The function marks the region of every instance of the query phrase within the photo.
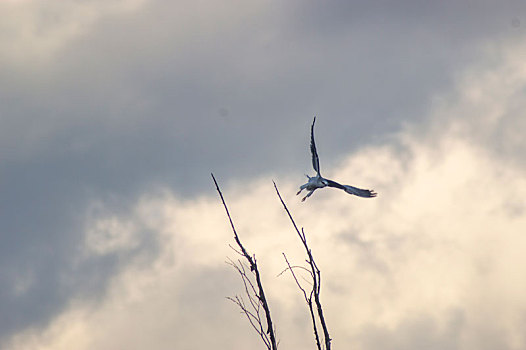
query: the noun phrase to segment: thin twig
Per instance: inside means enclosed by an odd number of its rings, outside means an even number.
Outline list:
[[[286,268],[277,275],[278,278],[290,269],[302,269],[304,270],[311,275],[312,275],[311,271],[303,266],[297,265],[293,265],[295,266],[290,266]],[[282,254],[284,254],[283,252]]]
[[[270,349],[270,342],[265,332],[262,331],[261,325],[261,321],[259,317],[259,314],[255,315],[247,309],[244,302],[242,298],[238,296],[234,297],[236,298],[228,297],[226,298],[234,303],[240,308],[247,318],[250,324],[253,328],[260,336],[260,337],[265,344],[268,349]]]

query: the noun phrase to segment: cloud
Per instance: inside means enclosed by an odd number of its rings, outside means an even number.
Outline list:
[[[313,114],[318,114],[319,153],[326,173],[355,185],[375,188],[382,195],[373,202],[357,202],[336,192],[316,193],[312,202],[294,209],[324,257],[336,248],[350,254],[371,273],[364,276],[364,286],[376,281],[388,289],[382,276],[396,272],[408,284],[412,274],[398,272],[406,255],[394,253],[397,247],[422,259],[436,260],[449,249],[427,256],[420,252],[422,246],[436,247],[434,239],[447,222],[456,242],[462,230],[499,230],[519,223],[524,210],[520,180],[524,166],[522,75],[524,4],[435,4],[425,8],[408,1],[392,6],[335,2],[321,6],[315,2],[177,2],[120,0],[80,2],[68,1],[41,6],[37,1],[1,2],[0,11],[0,123],[0,285],[0,315],[0,342],[14,335],[18,344],[69,346],[66,334],[86,334],[86,343],[110,344],[105,332],[95,335],[91,322],[126,328],[134,313],[113,320],[108,310],[120,311],[114,292],[135,290],[137,311],[145,312],[149,306],[140,302],[155,294],[138,291],[124,276],[151,276],[160,289],[167,284],[151,264],[176,271],[175,264],[186,260],[185,269],[173,273],[178,284],[165,287],[181,293],[160,298],[159,309],[177,301],[181,314],[204,304],[193,320],[209,319],[210,304],[191,297],[203,278],[220,284],[213,293],[229,296],[236,278],[219,266],[227,254],[228,226],[216,240],[194,232],[214,232],[226,222],[211,192],[209,173],[212,169],[222,182],[248,241],[261,252],[271,282],[284,265],[269,252],[286,250],[296,262],[303,259],[268,183],[274,177],[291,203],[298,176],[309,168],[306,133]],[[447,333],[448,322],[437,320],[438,315],[383,316],[391,329],[363,318],[353,335],[371,329],[384,334],[412,328],[414,320],[424,320],[435,338]],[[294,330],[306,336],[283,338],[283,342],[311,338],[294,285],[284,288],[278,280],[275,313],[280,320],[294,317]],[[217,303],[211,328],[222,330],[227,319],[236,331],[246,325],[228,304]],[[457,254],[452,259],[464,267],[452,273],[451,285],[474,273]],[[173,207],[181,222],[173,222],[147,208]],[[221,343],[245,345],[252,339],[249,332],[244,340],[220,331]],[[166,330],[151,333],[136,344],[170,337]],[[192,326],[175,314],[170,316],[190,336]],[[346,290],[351,287],[332,276],[332,291]],[[466,219],[450,220],[455,213],[439,210],[447,205],[456,208]],[[309,218],[316,203],[324,203],[316,220]],[[260,232],[276,233],[282,227],[280,240],[270,240]],[[472,236],[460,246],[472,253]],[[497,248],[508,253],[508,246],[493,246],[486,255],[491,256]],[[442,226],[427,228],[429,215]],[[476,265],[505,269],[493,261]],[[378,209],[390,220],[378,224]],[[455,295],[440,298],[444,309]],[[480,207],[469,207],[468,192]],[[503,260],[510,264],[518,259],[512,253]],[[152,307],[149,320],[156,321],[158,313]],[[496,332],[505,337],[512,325]],[[182,337],[177,341],[192,344],[193,339]],[[456,187],[455,197],[449,197],[450,187]],[[475,213],[484,212],[484,225]],[[329,231],[331,239],[315,233]],[[513,276],[504,272],[502,284]],[[468,316],[464,324],[474,325]]]
[[[0,5],[3,14],[0,29],[0,34],[6,40],[0,47],[0,61],[19,68],[29,65],[38,65],[56,57],[57,52],[70,42],[89,32],[99,19],[109,16],[117,16],[121,14],[138,10],[144,0],[114,0],[105,2],[101,1],[53,3],[45,6],[37,1],[22,1],[3,1]],[[24,23],[23,27],[19,23]]]
[[[208,163],[216,169],[235,167],[239,173],[250,177],[266,169],[258,161],[247,162],[248,154],[280,167],[292,167],[290,159],[298,159],[305,149],[292,146],[300,143],[297,128],[315,113],[340,126],[342,130],[326,143],[329,158],[332,151],[349,148],[398,129],[400,121],[421,120],[431,94],[448,87],[454,73],[473,60],[476,46],[497,37],[513,34],[507,18],[519,12],[507,14],[503,6],[497,22],[492,9],[484,11],[488,6],[476,7],[476,17],[471,18],[462,7],[440,5],[436,10],[420,11],[410,20],[401,12],[400,7],[416,8],[411,1],[382,12],[375,6],[338,3],[321,7],[314,2],[281,4],[230,2],[220,4],[125,0],[115,1],[66,2],[43,8],[36,2],[7,3],[2,22],[13,34],[6,42],[21,48],[12,50],[7,44],[0,48],[8,54],[19,52],[30,61],[43,54],[51,57],[43,63],[7,61],[0,67],[3,127],[0,133],[0,160],[31,160],[59,152],[73,158],[63,160],[65,167],[78,158],[100,169],[100,182],[116,187],[123,174],[137,174],[126,191],[150,181],[178,183],[183,180],[190,183],[194,191],[208,179],[188,176],[180,167],[190,167],[188,173],[208,173]],[[148,167],[137,167],[137,159],[150,163]],[[233,155],[225,161],[217,161],[225,152]],[[269,137],[275,140],[274,148],[267,151]],[[6,14],[19,10],[23,19]],[[453,13],[458,18],[452,26],[448,21]],[[40,45],[57,47],[48,50]]]
[[[322,156],[322,168],[327,176],[363,187],[373,187],[380,195],[372,200],[357,199],[337,190],[318,191],[304,204],[294,194],[298,182],[291,175],[279,176],[276,180],[298,223],[305,228],[323,274],[323,302],[335,347],[363,349],[440,349],[522,349],[526,344],[524,333],[526,283],[524,279],[525,218],[526,170],[519,154],[511,149],[523,147],[522,139],[513,137],[516,126],[522,123],[520,114],[514,114],[526,101],[520,93],[526,83],[521,63],[513,55],[503,54],[501,64],[474,68],[458,81],[455,91],[437,101],[429,113],[429,122],[409,127],[387,142],[366,147],[350,154],[335,166],[326,165]],[[158,254],[148,259],[135,258],[112,275],[107,290],[96,303],[74,300],[45,327],[29,329],[14,336],[9,343],[10,349],[167,348],[256,347],[258,341],[236,308],[225,301],[224,296],[241,293],[242,287],[235,273],[222,263],[227,255],[236,256],[227,246],[232,237],[223,210],[210,182],[209,194],[184,199],[168,189],[143,195],[133,206],[117,215],[109,208],[87,222],[84,245],[88,256],[135,249],[133,226],[145,227],[160,242]],[[270,175],[263,175],[253,181],[241,180],[223,185],[223,190],[242,239],[259,260],[282,346],[309,347],[311,333],[301,296],[288,276],[274,277],[285,267],[280,255],[283,250],[299,264],[303,259],[299,243],[273,191]],[[493,145],[507,144],[509,160],[504,161]]]

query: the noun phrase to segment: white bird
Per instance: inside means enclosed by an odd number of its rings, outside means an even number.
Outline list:
[[[376,197],[377,194],[371,190],[362,189],[347,185],[342,185],[334,181],[322,177],[320,171],[319,160],[314,139],[314,126],[316,118],[315,116],[311,128],[311,139],[310,148],[312,155],[312,161],[313,167],[316,172],[316,176],[311,177],[307,175],[308,182],[300,186],[300,189],[297,193],[298,196],[304,189],[308,191],[308,194],[301,200],[304,201],[313,194],[316,189],[327,187],[327,186],[341,189],[348,193],[361,197],[368,198]]]

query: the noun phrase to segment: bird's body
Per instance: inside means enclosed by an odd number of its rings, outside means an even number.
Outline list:
[[[311,195],[317,189],[326,187],[328,184],[327,180],[322,177],[318,175],[313,177],[308,177],[310,176],[306,175],[308,179],[309,179],[307,183],[300,186],[300,189],[297,194],[298,196],[305,188],[309,193],[301,200],[303,201]]]
[[[341,189],[350,194],[366,198],[371,198],[377,195],[374,191],[362,189],[347,185],[342,185],[334,181],[325,178],[321,176],[318,156],[314,139],[314,126],[316,118],[314,118],[311,128],[311,141],[310,146],[312,157],[312,161],[313,167],[316,172],[316,176],[311,177],[307,175],[308,182],[300,186],[300,189],[297,193],[298,196],[304,189],[308,191],[307,195],[301,200],[304,201],[313,194],[315,190],[329,186],[332,187]]]

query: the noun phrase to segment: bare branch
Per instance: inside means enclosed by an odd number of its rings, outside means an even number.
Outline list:
[[[318,349],[321,350],[321,346],[318,335],[316,324],[316,320],[313,309],[312,302],[313,296],[316,307],[317,315],[323,331],[325,350],[331,350],[331,340],[323,313],[323,310],[320,299],[321,287],[321,273],[317,266],[313,257],[312,252],[308,245],[305,233],[303,229],[299,230],[290,212],[280,194],[275,182],[273,181],[276,192],[292,224],[304,246],[308,258],[306,262],[310,265],[312,280],[312,290],[308,298],[306,291],[300,285],[289,263],[285,257],[288,266],[298,286],[303,293],[310,310],[315,336]]]
[[[301,285],[298,280],[295,273],[294,272],[293,268],[290,264],[285,254],[286,253],[282,253],[288,267],[287,270],[291,270],[290,271],[298,287],[303,293],[306,301],[308,302],[308,298],[305,290]],[[308,271],[307,268],[306,270]]]
[[[250,324],[253,328],[259,335],[262,340],[265,344],[268,349],[271,349],[270,342],[268,338],[266,333],[262,329],[262,325],[261,320],[258,313],[254,314],[247,309],[245,304],[242,298],[238,296],[234,297],[236,298],[228,297],[226,298],[234,303],[240,308],[247,318]]]
[[[243,253],[235,248],[230,244],[229,243],[229,247],[238,254],[242,256],[244,256]]]
[[[290,266],[286,268],[277,275],[276,277],[280,277],[282,275],[290,269],[300,269],[304,270],[311,275],[312,275],[311,271],[303,266],[297,265],[293,265],[295,266]],[[284,254],[283,252],[282,254]]]
[[[244,299],[238,296],[234,299],[229,297],[226,298],[238,305],[249,321],[251,325],[256,331],[265,344],[268,349],[272,349],[271,347],[269,338],[263,327],[263,322],[261,316],[261,311],[262,304],[257,291],[251,279],[247,274],[247,271],[244,264],[238,259],[236,264],[230,257],[226,263],[230,265],[237,271],[241,278],[243,283],[249,306],[245,303]]]
[[[286,253],[282,253],[289,269],[298,287],[302,291],[305,300],[308,306],[312,322],[312,325],[314,333],[316,343],[318,350],[322,350],[319,336],[317,328],[316,319],[313,308],[312,298],[314,288],[307,297],[307,291],[302,287],[297,278],[292,267],[291,266],[285,254]]]
[[[241,252],[241,253],[248,262],[251,271],[254,275],[256,280],[257,290],[246,274],[243,265],[239,262],[240,266],[233,264],[238,272],[241,276],[251,305],[255,310],[254,314],[258,327],[254,327],[257,331],[269,350],[277,350],[277,343],[275,335],[275,331],[270,313],[270,309],[265,295],[256,259],[247,252],[240,240],[229,212],[222,193],[216,180],[213,174],[211,175],[229,220],[234,235],[234,239],[239,247]],[[250,320],[251,314],[246,312],[248,311],[244,303],[236,303]],[[266,321],[266,331],[264,331],[262,321],[260,317],[260,308],[262,306]],[[251,294],[249,290],[249,286],[253,294]],[[266,338],[268,333],[269,340]],[[255,293],[255,300],[253,295]],[[239,301],[241,299],[235,299]]]

